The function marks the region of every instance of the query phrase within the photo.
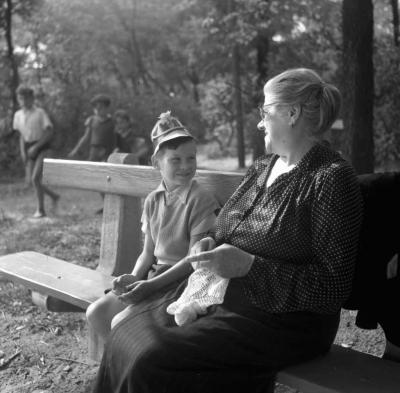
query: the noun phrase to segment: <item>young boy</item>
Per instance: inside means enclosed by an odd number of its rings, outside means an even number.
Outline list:
[[[172,283],[186,278],[193,270],[190,263],[186,263],[184,259],[193,244],[205,236],[208,231],[212,230],[219,205],[214,196],[205,191],[193,178],[197,169],[195,140],[189,132],[170,112],[161,114],[150,135],[155,149],[152,158],[153,165],[161,171],[162,181],[158,188],[149,194],[145,200],[142,218],[142,229],[145,235],[143,251],[138,258],[132,273],[123,275],[113,281],[113,290],[89,306],[86,315],[89,323],[104,341],[113,327],[129,314],[127,305],[137,303],[151,294]]]
[[[91,104],[93,108],[94,114],[86,119],[85,124],[85,130],[84,135],[80,138],[78,142],[68,155],[69,159],[75,157],[81,149],[83,145],[89,143],[89,161],[106,161],[109,155],[111,154],[115,147],[114,122],[109,112],[111,103],[111,99],[106,95],[100,94],[93,97],[91,101]]]
[[[52,199],[54,208],[59,200],[59,195],[42,184],[42,178],[43,160],[50,147],[50,143],[54,135],[52,125],[48,116],[44,110],[34,105],[34,91],[30,87],[20,86],[17,91],[17,97],[21,108],[15,113],[13,121],[13,129],[20,133],[20,148],[21,156],[27,174],[34,187],[37,199],[37,208],[33,216],[35,218],[41,218],[46,216],[44,205],[44,195],[47,194]]]
[[[125,153],[130,153],[136,156],[140,165],[148,165],[150,160],[151,150],[146,138],[134,132],[132,128],[132,123],[128,112],[122,109],[120,109],[114,112],[116,140],[116,147],[115,151]]]

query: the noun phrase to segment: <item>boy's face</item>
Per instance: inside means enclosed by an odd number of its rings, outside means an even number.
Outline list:
[[[21,95],[17,95],[17,99],[20,106],[23,108],[29,109],[32,108],[34,100],[34,98],[33,96]]]
[[[161,148],[155,159],[156,167],[160,170],[163,180],[169,192],[179,187],[188,184],[194,176],[197,168],[196,151],[196,143],[193,141],[189,141],[180,145],[176,150],[165,148]]]
[[[96,102],[93,106],[94,113],[98,116],[102,118],[106,117],[108,113],[108,107],[102,102]]]
[[[118,132],[122,132],[128,130],[130,125],[128,120],[125,118],[117,116],[115,119],[115,123],[116,129]]]

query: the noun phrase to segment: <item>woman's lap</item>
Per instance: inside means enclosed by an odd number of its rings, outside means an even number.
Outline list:
[[[224,387],[232,392],[246,391],[252,386],[253,391],[263,391],[276,371],[286,365],[310,358],[328,349],[336,331],[335,317],[328,322],[298,314],[275,315],[262,313],[250,307],[240,314],[224,306],[213,306],[210,313],[190,324],[182,327],[175,325],[174,317],[166,313],[166,308],[181,292],[182,286],[177,290],[168,292],[162,299],[133,307],[132,313],[113,330],[106,347],[95,388],[95,392],[137,393],[158,391],[173,392],[221,391]],[[323,324],[330,325],[330,331],[318,341],[318,337],[324,329]]]

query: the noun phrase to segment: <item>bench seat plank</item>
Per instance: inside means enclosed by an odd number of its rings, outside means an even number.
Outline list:
[[[113,277],[92,269],[87,268],[71,263],[35,252],[28,251],[7,255],[0,257],[0,272],[4,277],[8,278],[12,281],[20,283],[32,290],[47,294],[84,309],[103,294],[106,288],[110,288]]]
[[[315,393],[400,393],[400,364],[390,361],[384,360],[375,356],[339,346],[333,345],[330,352],[326,355],[317,358],[311,361],[287,368],[278,374],[277,381],[282,384],[287,386],[294,387],[302,392]]]

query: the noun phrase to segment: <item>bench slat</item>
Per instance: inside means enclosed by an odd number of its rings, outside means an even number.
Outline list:
[[[400,393],[400,364],[393,362],[384,360],[375,356],[364,353],[351,349],[344,348],[337,345],[333,345],[330,352],[326,355],[305,363],[287,368],[279,373],[277,381],[287,386],[294,387],[302,392],[313,393]]]
[[[33,290],[44,293],[85,309],[94,301],[101,296],[106,288],[110,288],[113,277],[104,274],[99,271],[87,268],[67,262],[35,252],[28,251],[7,255],[0,257],[0,272],[11,280],[20,283]]]
[[[146,166],[106,163],[52,159],[44,159],[43,182],[46,184],[107,193],[139,197],[144,197],[157,187],[161,180],[159,171],[151,167]],[[235,172],[220,172],[204,170],[198,170],[196,178],[204,187],[214,193],[222,204],[226,201],[237,187],[243,176],[243,174]]]

